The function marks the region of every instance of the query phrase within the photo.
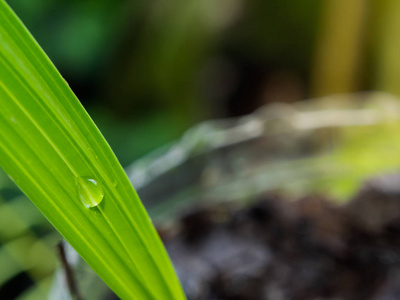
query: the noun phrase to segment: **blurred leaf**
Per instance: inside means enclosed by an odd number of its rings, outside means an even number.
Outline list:
[[[342,200],[349,200],[354,193],[358,190],[364,181],[371,177],[384,173],[398,171],[400,168],[400,141],[397,137],[400,127],[398,122],[393,123],[379,124],[372,126],[363,126],[349,127],[338,132],[341,141],[338,147],[330,154],[322,158],[317,159],[324,165],[328,166],[326,176],[321,180],[317,181],[317,190]]]

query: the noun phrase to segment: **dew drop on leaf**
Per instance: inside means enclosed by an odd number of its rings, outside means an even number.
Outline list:
[[[113,180],[112,183],[115,188],[118,186],[118,181],[117,180]]]
[[[85,176],[76,178],[77,188],[80,199],[86,208],[91,208],[95,207],[100,204],[104,197],[104,193],[103,188],[100,183],[91,177]]]

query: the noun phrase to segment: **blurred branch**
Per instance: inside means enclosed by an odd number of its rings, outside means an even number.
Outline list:
[[[65,273],[65,276],[68,288],[72,299],[77,300],[82,300],[82,299],[78,291],[77,284],[76,286],[74,275],[72,270],[68,262],[65,251],[64,247],[63,242],[59,242],[57,246],[61,263]]]

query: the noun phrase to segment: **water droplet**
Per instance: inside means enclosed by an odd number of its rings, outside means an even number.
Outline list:
[[[88,176],[82,176],[84,177],[79,177],[76,179],[78,192],[80,199],[84,205],[88,208],[92,208],[95,207],[100,204],[104,197],[104,192],[102,187],[100,183],[94,179]]]
[[[118,185],[118,181],[114,179],[112,182],[114,188],[116,188]]]

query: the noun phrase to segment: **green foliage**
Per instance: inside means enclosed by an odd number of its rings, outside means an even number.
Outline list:
[[[331,178],[327,180],[319,186],[320,190],[331,195],[335,198],[348,201],[361,186],[363,182],[369,178],[384,173],[396,172],[400,167],[400,158],[398,154],[400,150],[400,141],[397,137],[400,127],[400,122],[396,122],[377,124],[375,126],[355,127],[351,127],[344,129],[341,133],[341,145],[334,150],[331,154],[324,158],[324,163],[330,166]]]
[[[32,37],[3,0],[0,1],[0,164],[14,181],[65,238],[112,289],[123,299],[185,299],[166,252],[147,214],[118,161],[102,136],[66,83]],[[84,190],[84,197],[94,197],[90,203],[97,203],[92,207],[87,207],[81,202],[82,188],[79,196],[77,181],[82,182],[79,178],[95,182],[97,190]]]

